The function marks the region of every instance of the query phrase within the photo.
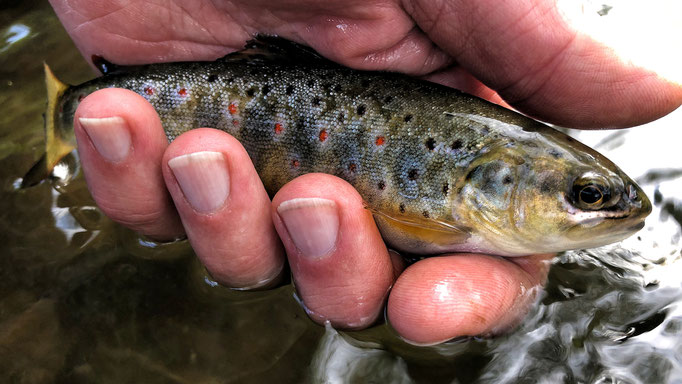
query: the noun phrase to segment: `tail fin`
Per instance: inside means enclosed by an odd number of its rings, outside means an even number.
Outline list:
[[[22,181],[22,187],[33,186],[49,176],[57,163],[65,156],[76,148],[75,141],[73,134],[67,135],[59,126],[59,106],[61,98],[70,86],[60,81],[54,74],[46,63],[44,63],[45,79],[47,91],[47,109],[44,116],[45,122],[45,129],[46,143],[45,152],[39,161],[31,168]]]
[[[62,131],[58,129],[59,102],[64,93],[70,86],[60,81],[54,74],[46,63],[44,64],[46,85],[48,100],[45,117],[46,147],[46,161],[47,171],[49,174],[60,159],[76,148],[73,138],[65,138]]]

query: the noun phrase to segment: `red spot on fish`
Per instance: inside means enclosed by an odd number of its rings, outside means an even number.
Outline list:
[[[237,113],[237,105],[234,103],[230,103],[228,107],[228,110],[230,114],[234,114]]]
[[[178,90],[178,94],[183,97],[187,95],[187,90],[185,88],[181,88]]]
[[[292,163],[292,167],[297,168],[300,166],[300,162],[298,160],[294,159],[293,161],[292,159],[291,165]]]
[[[348,170],[353,173],[356,171],[357,167],[355,163],[350,163],[348,167]]]
[[[235,120],[237,119],[233,120],[232,121],[233,126],[237,127],[238,125],[239,127],[239,120]]]
[[[319,136],[319,140],[320,142],[324,142],[327,139],[328,135],[327,131],[324,129],[320,131]]]
[[[154,89],[151,87],[145,87],[144,90],[145,94],[150,95],[150,96],[154,94]]]
[[[384,136],[378,136],[375,141],[375,144],[378,146],[384,145],[386,140]]]
[[[274,130],[276,134],[280,134],[283,130],[283,127],[281,123],[276,123],[274,129]]]

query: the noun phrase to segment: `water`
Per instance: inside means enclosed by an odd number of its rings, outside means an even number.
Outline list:
[[[407,383],[682,383],[682,248],[680,244],[682,216],[682,172],[676,139],[682,120],[682,110],[645,127],[626,131],[576,133],[580,139],[597,147],[639,181],[656,204],[644,230],[621,244],[594,250],[564,253],[555,259],[547,286],[522,325],[512,333],[492,339],[467,338],[432,347],[416,347],[403,343],[385,323],[361,332],[341,333],[311,323],[296,301],[290,284],[268,292],[234,292],[215,285],[205,274],[186,242],[157,245],[107,220],[95,206],[80,175],[70,182],[44,183],[29,189],[18,189],[20,178],[41,155],[44,99],[42,60],[48,61],[58,75],[75,84],[93,76],[44,1],[5,1],[0,7],[0,257],[0,382],[23,383],[213,383],[384,382]]]

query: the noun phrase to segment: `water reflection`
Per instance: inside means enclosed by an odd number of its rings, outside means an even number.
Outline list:
[[[406,384],[415,382],[410,378],[405,360],[379,348],[371,343],[361,343],[357,346],[352,344],[330,326],[328,323],[325,328],[325,333],[317,349],[310,367],[310,383],[342,383],[365,382]]]
[[[61,230],[65,237],[67,242],[70,243],[74,235],[78,233],[85,232],[85,230],[71,214],[70,211],[70,207],[59,207],[57,204],[59,194],[56,190],[52,190],[53,200],[52,212],[55,222],[55,227]]]
[[[1,53],[9,49],[11,46],[13,44],[28,36],[31,31],[29,27],[25,25],[21,24],[14,24],[9,27],[5,33],[5,42],[4,46],[0,47],[0,53]]]

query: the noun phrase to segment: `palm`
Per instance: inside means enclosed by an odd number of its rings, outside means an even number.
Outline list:
[[[682,89],[659,78],[644,70],[624,64],[587,37],[567,27],[562,21],[552,2],[537,0],[518,0],[513,2],[431,1],[283,1],[273,2],[196,0],[155,3],[142,0],[134,0],[122,5],[105,2],[51,0],[67,29],[85,55],[98,54],[118,63],[142,63],[189,60],[211,60],[238,49],[255,33],[275,34],[309,45],[330,59],[358,69],[388,70],[420,75],[438,72],[456,61],[463,69],[436,76],[437,81],[459,86],[487,96],[491,94],[467,74],[472,73],[517,108],[549,121],[580,127],[627,126],[647,121],[671,111],[682,102]],[[615,87],[624,82],[632,84],[624,91]],[[659,98],[661,92],[669,94],[670,98]]]

